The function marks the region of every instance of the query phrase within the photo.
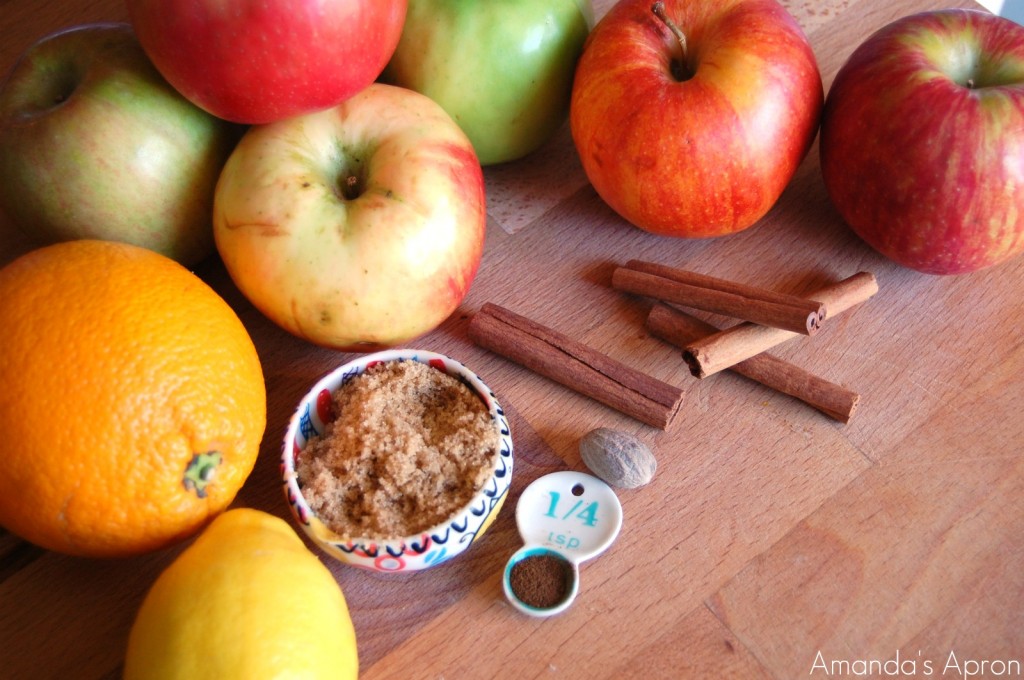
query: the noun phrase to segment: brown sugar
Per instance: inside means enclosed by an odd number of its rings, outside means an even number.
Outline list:
[[[299,458],[297,472],[307,503],[323,522],[339,536],[384,539],[414,535],[440,523],[465,504],[481,489],[494,468],[500,435],[482,400],[459,380],[422,363],[408,360],[379,363],[345,383],[333,396],[333,411],[337,417],[327,425],[322,436],[312,438]]]

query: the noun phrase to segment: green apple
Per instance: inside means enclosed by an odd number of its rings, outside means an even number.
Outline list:
[[[219,173],[242,129],[214,117],[191,104],[166,83],[149,61],[128,24],[86,24],[48,35],[29,47],[16,63],[0,90],[0,207],[19,230],[38,243],[90,238],[125,242],[155,250],[190,267],[213,252],[212,215],[213,193]]]
[[[250,128],[227,161],[217,186],[214,209],[214,232],[220,256],[237,287],[263,314],[294,335],[324,347],[363,352],[402,344],[437,327],[458,307],[475,276],[481,260],[486,224],[483,172],[467,137],[438,104],[425,96],[407,89],[376,82],[334,108]]]
[[[593,21],[593,11],[589,0],[410,0],[405,25],[397,48],[383,75],[383,80],[421,92],[439,103],[465,131],[484,166],[518,159],[543,145],[566,120],[575,66]]]

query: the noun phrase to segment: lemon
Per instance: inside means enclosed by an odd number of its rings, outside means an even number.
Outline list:
[[[130,632],[124,668],[125,680],[177,678],[192,680],[217,679],[309,678],[354,679],[358,674],[358,658],[355,634],[345,598],[333,575],[305,545],[285,521],[261,511],[239,508],[220,514],[156,580],[141,605]]]

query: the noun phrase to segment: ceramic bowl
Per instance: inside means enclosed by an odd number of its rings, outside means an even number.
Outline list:
[[[320,379],[304,397],[290,420],[283,445],[282,468],[285,495],[293,516],[313,542],[328,554],[344,563],[380,572],[409,572],[436,566],[464,552],[481,536],[498,514],[508,494],[513,470],[513,446],[508,421],[495,395],[475,373],[456,360],[434,352],[410,349],[395,349],[364,355],[339,367]],[[495,453],[495,468],[485,484],[468,503],[443,522],[417,535],[385,540],[374,538],[346,538],[336,535],[319,519],[303,497],[301,483],[296,472],[296,462],[310,438],[323,433],[332,393],[347,381],[378,363],[389,361],[417,361],[456,377],[480,397],[500,435],[500,445]]]

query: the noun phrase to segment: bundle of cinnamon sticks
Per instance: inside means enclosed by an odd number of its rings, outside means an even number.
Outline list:
[[[874,276],[864,271],[813,292],[806,299],[648,262],[633,260],[613,272],[612,285],[615,289],[656,299],[644,324],[651,334],[680,348],[693,376],[702,379],[728,369],[801,400],[840,422],[849,423],[859,403],[859,394],[767,353],[769,349],[798,336],[813,336],[833,317],[872,297],[879,290]],[[496,305],[487,304],[471,319],[469,337],[477,344],[646,423],[666,430],[678,411],[682,390],[639,372],[556,331]],[[741,319],[740,323],[723,331],[677,308],[683,306]]]

